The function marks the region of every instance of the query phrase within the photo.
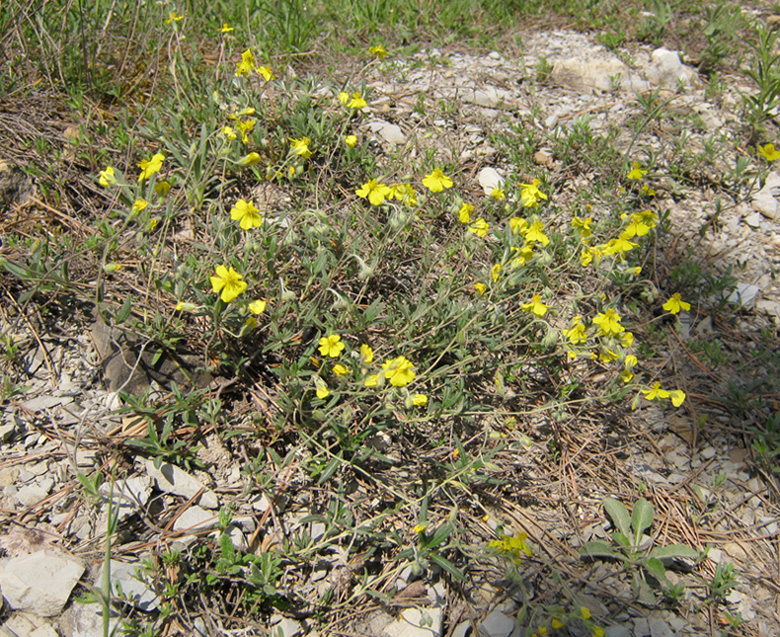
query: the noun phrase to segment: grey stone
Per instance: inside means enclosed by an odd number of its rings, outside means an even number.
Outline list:
[[[652,52],[652,63],[647,72],[647,76],[648,80],[661,87],[668,89],[675,89],[679,81],[689,85],[693,72],[683,65],[677,52],[662,47]]]
[[[101,606],[97,603],[91,604],[84,604],[78,603],[71,605],[64,618],[68,625],[70,630],[65,633],[74,637],[104,637]],[[111,611],[109,619],[109,634],[114,634],[120,624],[121,618],[117,612]]]
[[[505,179],[499,174],[497,170],[491,167],[485,167],[478,173],[478,182],[488,196],[492,193],[494,189],[502,187]]]
[[[401,614],[399,618],[384,627],[384,633],[389,637],[438,637],[442,634],[443,618],[443,610],[440,608],[428,608],[424,609],[412,608],[407,608]]]
[[[755,305],[757,297],[760,291],[758,287],[753,285],[738,282],[736,287],[726,299],[731,304],[740,306],[746,309],[750,309]]]
[[[754,196],[752,200],[753,208],[766,217],[770,219],[774,219],[778,217],[778,200],[776,196],[780,189],[780,174],[774,172],[770,172],[767,177],[763,187]]]
[[[33,483],[25,486],[18,490],[15,497],[19,503],[26,507],[33,506],[48,496],[48,491],[36,483]]]
[[[614,626],[604,627],[605,637],[632,637],[632,634],[630,628],[626,626]]]
[[[515,629],[515,620],[501,612],[495,609],[486,617],[479,627],[479,634],[485,637],[509,637]]]
[[[139,610],[149,612],[157,608],[159,604],[159,599],[152,589],[142,580],[139,574],[140,564],[136,564],[110,560],[110,574],[112,593],[116,595],[120,595],[129,603]],[[105,565],[102,564],[94,583],[95,586],[101,586]]]
[[[30,611],[45,618],[59,614],[67,602],[71,592],[85,570],[83,565],[73,558],[51,550],[43,550],[32,554],[12,559],[3,564],[0,573],[0,588],[11,609]]]
[[[136,513],[139,509],[144,507],[151,494],[151,477],[147,475],[121,480],[117,480],[113,487],[112,505],[117,513],[119,520],[123,520],[128,517]],[[107,500],[111,491],[111,486],[104,484],[101,488],[101,492]]]
[[[192,506],[185,511],[174,523],[173,529],[177,531],[185,530],[190,531],[198,531],[210,529],[216,527],[219,520],[219,516],[198,506]]]
[[[662,619],[658,617],[649,618],[649,628],[651,637],[675,637],[675,634],[671,627]]]
[[[406,144],[407,138],[399,126],[380,119],[369,122],[367,126],[370,130],[381,137],[389,143],[399,145]]]
[[[182,496],[189,499],[195,496],[204,486],[194,477],[175,465],[163,463],[158,470],[150,459],[146,461],[147,474],[155,481],[157,488],[164,492]],[[203,493],[198,500],[198,504],[207,508],[214,509],[218,508],[219,504],[216,494],[208,488]]]
[[[468,620],[466,620],[457,625],[452,633],[451,637],[466,637],[471,627],[471,622]]]
[[[762,220],[762,215],[756,212],[757,213],[752,213],[748,215],[744,218],[745,223],[750,227],[754,229],[760,228]]]

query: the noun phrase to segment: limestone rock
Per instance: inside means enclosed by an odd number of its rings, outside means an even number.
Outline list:
[[[8,560],[0,574],[0,588],[4,597],[12,609],[30,611],[42,617],[50,617],[59,614],[67,602],[72,590],[84,572],[84,566],[75,559],[52,550],[43,550],[32,554]]]
[[[150,459],[146,461],[147,473],[156,483],[157,487],[164,492],[182,496],[189,499],[195,496],[204,486],[194,477],[175,465],[163,463],[158,470]],[[209,509],[215,509],[219,507],[219,502],[215,493],[209,489],[205,490],[198,500],[198,504]]]
[[[657,85],[663,88],[670,89],[675,89],[679,82],[690,85],[694,72],[683,65],[677,52],[662,47],[652,52],[652,62],[647,71],[648,80]]]

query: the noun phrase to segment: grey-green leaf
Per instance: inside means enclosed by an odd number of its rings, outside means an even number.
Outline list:
[[[625,557],[615,551],[605,542],[599,540],[595,540],[587,543],[580,548],[580,555],[583,557],[589,557],[593,558],[598,557],[602,557],[625,560]]]
[[[611,498],[605,498],[603,502],[604,509],[611,519],[614,525],[621,533],[627,537],[631,536],[630,521],[630,517],[624,505],[618,500]]]
[[[654,513],[652,505],[646,500],[642,498],[635,503],[632,513],[631,520],[634,533],[635,545],[638,545],[645,530],[649,528],[652,524]]]
[[[700,556],[698,551],[686,545],[678,544],[652,548],[648,557],[660,559],[666,559],[683,558],[696,559]]]

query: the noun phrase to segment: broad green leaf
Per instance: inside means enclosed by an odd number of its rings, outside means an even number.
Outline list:
[[[670,584],[666,575],[666,569],[663,563],[659,559],[653,558],[649,558],[644,561],[644,565],[646,568],[662,585],[667,586]]]
[[[683,558],[696,559],[699,557],[699,551],[686,545],[678,544],[661,547],[657,547],[651,550],[649,554],[650,558],[665,559]]]
[[[595,557],[618,559],[625,561],[625,557],[621,554],[613,550],[610,545],[605,542],[599,540],[595,540],[587,543],[580,548],[580,553],[581,557],[586,557],[597,558]]]
[[[652,505],[646,500],[642,498],[635,503],[632,513],[631,522],[634,533],[635,545],[638,545],[645,530],[649,528],[652,524],[654,513]]]
[[[630,547],[631,543],[628,537],[619,531],[612,532],[612,536],[616,543],[623,547]]]
[[[628,512],[623,504],[618,500],[611,498],[605,498],[603,502],[604,509],[611,519],[613,524],[617,530],[627,537],[631,536],[631,522]]]
[[[637,573],[636,573],[632,582],[632,589],[639,602],[647,606],[655,606],[657,602],[657,597],[656,595],[648,583]]]

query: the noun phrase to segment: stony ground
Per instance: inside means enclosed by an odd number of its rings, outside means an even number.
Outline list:
[[[659,261],[670,263],[692,253],[717,277],[730,269],[736,280],[725,291],[727,312],[713,306],[683,315],[677,335],[661,346],[657,364],[689,394],[684,411],[651,408],[583,412],[578,430],[558,431],[560,461],[554,464],[543,441],[556,423],[543,416],[524,433],[529,444],[510,445],[498,461],[506,486],[474,510],[489,513],[474,526],[488,539],[497,521],[528,534],[540,556],[529,561],[522,586],[502,579],[498,569],[473,570],[462,584],[435,572],[419,579],[407,571],[389,573],[387,584],[403,591],[390,607],[361,600],[315,631],[310,617],[275,615],[275,634],[368,635],[466,635],[472,626],[488,637],[516,635],[515,618],[525,598],[555,602],[563,588],[574,592],[612,636],[722,635],[728,626],[722,608],[747,622],[733,634],[780,635],[779,489],[776,475],[756,464],[748,428],[769,415],[736,409],[729,383],[743,388],[762,373],[759,351],[762,331],[776,334],[780,314],[778,197],[780,174],[772,173],[762,189],[723,191],[717,180],[733,166],[735,154],[716,153],[695,179],[675,179],[675,166],[716,139],[726,143],[738,128],[739,93],[745,79],[734,75],[716,98],[705,97],[705,81],[672,52],[640,47],[617,56],[581,33],[554,31],[523,36],[521,51],[480,54],[457,49],[427,50],[364,75],[375,92],[366,129],[386,154],[432,152],[456,157],[474,191],[491,190],[502,178],[503,169],[493,136],[507,127],[532,120],[537,136],[550,139],[587,119],[595,134],[621,130],[613,144],[629,158],[655,153],[656,209],[670,211],[673,229]],[[27,391],[6,401],[0,431],[0,509],[4,518],[0,583],[5,602],[2,631],[7,635],[102,635],[96,606],[75,603],[73,597],[100,581],[109,497],[107,485],[96,485],[90,501],[74,476],[104,468],[106,446],[122,445],[147,433],[131,413],[119,413],[118,381],[105,372],[105,351],[113,346],[134,350],[133,342],[119,342],[94,326],[89,307],[65,308],[56,322],[30,304],[5,300],[0,328],[21,343]],[[242,449],[206,430],[199,453],[207,472],[139,459],[123,468],[113,496],[120,509],[112,574],[145,613],[157,608],[159,592],[133,579],[133,571],[155,548],[186,547],[216,528],[220,506],[234,505],[233,535],[236,546],[258,551],[303,528],[315,543],[327,532],[323,522],[306,518],[315,511],[316,490],[296,459],[280,468],[275,483],[263,490],[246,479]],[[587,541],[607,538],[610,526],[600,505],[606,495],[633,502],[639,494],[654,502],[656,515],[651,538],[658,544],[684,543],[710,552],[701,564],[686,563],[673,574],[686,589],[678,605],[638,603],[625,570],[612,562],[582,562],[577,549]],[[335,552],[303,573],[290,572],[285,584],[312,601],[330,587],[344,600],[355,585],[360,566]],[[557,176],[564,201],[591,187],[591,177],[556,157],[552,141],[538,152],[539,164]],[[224,617],[188,617],[168,634],[268,634],[268,627],[248,627],[242,632],[222,630]],[[708,586],[719,564],[734,564],[737,585],[727,592],[725,607],[708,606]],[[719,339],[732,347],[717,370],[688,347],[695,338]],[[3,232],[11,232],[13,216],[55,214],[34,197],[12,209],[2,223]],[[661,115],[639,128],[645,112],[636,97],[660,86]],[[388,457],[404,453],[390,436],[375,443]],[[25,116],[0,112],[5,127]],[[550,578],[549,563],[555,563],[557,579]],[[236,427],[244,422],[237,408]]]

